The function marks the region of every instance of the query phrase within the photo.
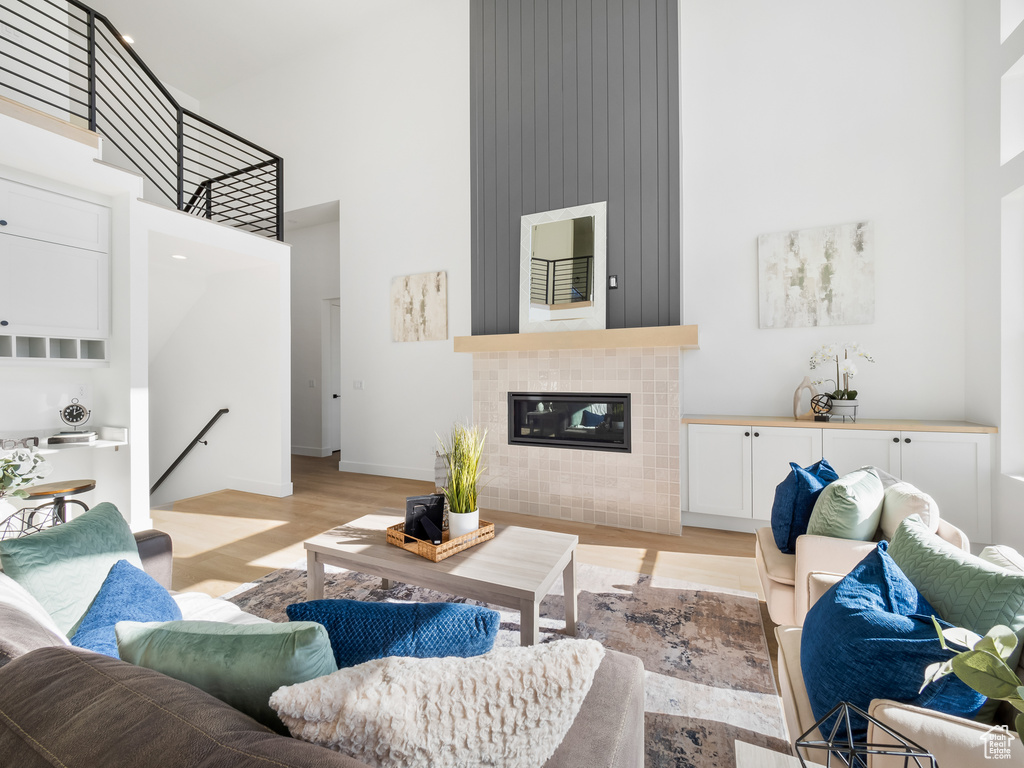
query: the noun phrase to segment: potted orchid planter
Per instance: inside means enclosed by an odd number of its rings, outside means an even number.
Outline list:
[[[850,380],[859,372],[855,363],[855,358],[859,357],[869,362],[874,362],[874,358],[858,344],[852,343],[841,344],[834,342],[819,348],[810,358],[810,369],[816,369],[820,366],[836,364],[836,375],[835,380],[821,377],[811,382],[815,385],[831,382],[834,386],[834,390],[828,393],[831,398],[830,416],[856,421],[858,405],[858,391],[850,387]]]
[[[23,498],[27,496],[25,488],[50,474],[52,467],[40,453],[27,449],[19,449],[0,457],[0,522],[5,521],[17,512],[17,508],[10,502],[10,498]]]
[[[448,523],[449,537],[454,538],[473,532],[479,528],[478,483],[483,472],[482,455],[486,432],[477,427],[456,424],[447,438],[440,438],[442,455],[447,469],[445,493],[449,508]]]

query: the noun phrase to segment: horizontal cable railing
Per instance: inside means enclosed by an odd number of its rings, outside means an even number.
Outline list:
[[[283,159],[182,107],[105,17],[77,0],[0,0],[0,94],[82,127],[101,133],[113,149],[108,160],[128,164],[143,175],[146,199],[164,201],[187,213],[227,224],[258,234],[283,239]]]
[[[582,256],[551,260],[535,257],[531,258],[531,302],[551,305],[577,303],[591,300],[591,284],[593,277],[593,256]]]

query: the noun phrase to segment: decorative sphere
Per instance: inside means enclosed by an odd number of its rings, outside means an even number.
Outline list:
[[[832,410],[833,404],[833,399],[831,395],[824,393],[813,396],[811,400],[811,407],[814,413],[819,414],[819,415],[828,413]]]

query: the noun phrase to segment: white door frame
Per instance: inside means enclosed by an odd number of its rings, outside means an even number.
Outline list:
[[[331,402],[334,394],[331,365],[331,306],[336,305],[340,307],[340,297],[321,300],[321,456],[326,457],[332,454],[330,435]],[[341,394],[339,381],[339,389],[337,394]],[[340,340],[340,327],[338,339]]]

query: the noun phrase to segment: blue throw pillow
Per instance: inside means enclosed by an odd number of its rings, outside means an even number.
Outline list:
[[[112,566],[104,582],[71,641],[73,645],[113,657],[119,658],[114,626],[121,621],[151,622],[174,621],[183,619],[180,610],[168,591],[145,572],[125,560],[120,560]]]
[[[838,479],[838,474],[824,458],[805,469],[791,462],[791,472],[784,481],[777,486],[772,511],[772,529],[776,544],[783,553],[795,555],[795,546],[797,537],[806,533],[811,514],[818,496],[826,485]]]
[[[598,426],[604,422],[605,416],[601,414],[594,413],[588,410],[583,410],[581,424],[585,427],[594,427]]]
[[[286,611],[290,621],[313,621],[322,624],[327,630],[338,668],[353,666],[370,660],[392,656],[427,658],[455,656],[466,657],[480,655],[492,649],[499,628],[500,616],[496,611],[481,607],[456,603],[378,603],[339,599],[310,601],[287,606]]]
[[[801,668],[815,719],[820,719],[843,700],[867,712],[872,699],[889,699],[971,719],[986,700],[951,674],[920,691],[928,665],[951,658],[951,652],[942,650],[930,616],[938,615],[886,552],[887,544],[883,541],[840,582],[828,590],[809,611],[805,619],[801,641]],[[861,717],[851,717],[854,741],[865,741],[867,724]],[[833,723],[829,722],[821,731],[826,739]],[[845,727],[840,726],[841,735],[845,735]]]

